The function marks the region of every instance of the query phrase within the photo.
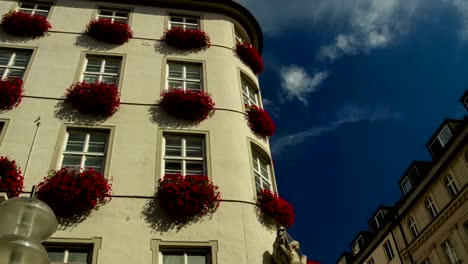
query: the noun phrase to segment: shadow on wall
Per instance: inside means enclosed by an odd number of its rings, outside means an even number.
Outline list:
[[[185,128],[198,126],[198,123],[194,121],[185,120],[179,119],[171,115],[160,106],[157,104],[160,102],[157,102],[156,106],[149,108],[148,113],[150,117],[151,122],[157,124],[161,127],[180,128]]]
[[[55,106],[54,116],[59,119],[63,121],[83,125],[92,125],[99,124],[105,121],[107,117],[102,117],[90,115],[86,115],[73,108],[70,104],[66,103],[63,101],[59,101]]]
[[[200,52],[201,51],[186,50],[182,50],[176,49],[166,44],[164,41],[160,40],[155,42],[155,51],[162,54],[169,55],[179,55],[184,56],[186,55]]]
[[[265,251],[263,254],[262,264],[268,264],[275,263],[271,254],[269,251]]]
[[[262,225],[267,229],[270,231],[272,231],[276,232],[280,227],[280,225],[271,217],[267,215],[262,212],[259,206],[255,206],[257,207],[255,209],[257,218]]]
[[[93,50],[102,51],[114,49],[120,45],[116,44],[112,44],[103,42],[97,40],[85,33],[84,33],[77,36],[75,41],[75,45],[89,50]]]
[[[50,36],[50,32],[46,32],[44,36],[36,38],[25,36],[17,36],[7,33],[0,29],[0,40],[4,43],[15,43],[15,44],[31,42],[29,41],[33,40],[43,38]]]

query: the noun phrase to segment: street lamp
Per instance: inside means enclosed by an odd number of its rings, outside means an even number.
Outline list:
[[[0,263],[13,264],[50,264],[47,253],[41,243],[49,238],[57,229],[58,223],[53,212],[47,204],[35,198],[29,197],[18,197],[7,200],[0,204]]]

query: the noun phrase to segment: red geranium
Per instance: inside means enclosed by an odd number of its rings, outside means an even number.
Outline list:
[[[161,94],[162,98],[160,103],[163,108],[169,113],[181,119],[193,121],[200,122],[207,118],[213,110],[215,104],[210,95],[202,91],[198,91],[178,89],[171,88]]]
[[[123,44],[133,37],[133,32],[128,24],[116,21],[112,22],[111,20],[107,19],[97,19],[90,22],[87,27],[86,33],[90,35],[96,39],[100,41],[106,42],[114,44]]]
[[[247,109],[248,123],[253,132],[263,138],[270,137],[274,134],[275,130],[275,125],[273,121],[269,115],[265,110],[254,105],[249,105],[251,106],[246,105]]]
[[[37,185],[38,189],[36,193],[37,197],[49,205],[57,216],[65,218],[80,215],[90,211],[96,207],[107,203],[111,198],[111,185],[107,179],[101,173],[97,172],[90,168],[82,172],[75,170],[64,168],[63,169],[51,171],[48,176],[42,182]]]
[[[258,195],[257,201],[257,205],[260,207],[262,212],[270,216],[277,221],[280,225],[288,228],[292,226],[295,219],[295,215],[293,206],[288,202],[271,191],[264,188]]]
[[[1,23],[1,27],[4,31],[17,36],[42,37],[51,27],[51,26],[47,19],[37,14],[32,15],[24,13],[20,11],[12,11],[3,15]]]
[[[9,197],[16,197],[20,195],[24,187],[24,178],[21,172],[20,168],[18,168],[15,161],[11,160],[6,157],[0,156],[0,190],[4,188],[7,192]]]
[[[241,59],[241,60],[249,66],[255,74],[260,74],[264,69],[264,63],[262,58],[258,51],[249,43],[247,42],[243,42],[241,43],[237,43],[236,48],[235,50],[237,54]]]
[[[180,27],[178,27],[167,30],[162,38],[167,44],[177,49],[184,50],[199,51],[210,47],[210,39],[208,34],[200,30],[196,29],[184,29]]]
[[[12,109],[19,105],[23,97],[23,82],[20,78],[16,78],[12,79],[9,78],[5,80],[0,80],[0,110],[3,109],[3,110],[8,109]]]
[[[207,176],[192,175],[184,176],[178,174],[176,175],[166,175],[158,181],[158,185],[156,197],[159,201],[159,205],[164,208],[168,215],[176,219],[176,220],[185,221],[198,216],[202,216],[215,211],[218,207],[221,201],[221,195],[217,187],[210,182]]]
[[[70,103],[75,108],[81,112],[105,117],[110,117],[117,111],[120,105],[120,100],[118,88],[115,84],[108,84],[104,82],[89,83],[83,82],[79,82],[72,85],[67,91],[65,102]]]

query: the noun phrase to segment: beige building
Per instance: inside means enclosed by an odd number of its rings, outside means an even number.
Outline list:
[[[468,263],[468,134],[468,119],[461,120],[445,119],[428,142],[427,147],[432,157],[432,161],[414,161],[400,179],[399,184],[404,195],[398,203],[386,212],[381,207],[369,222],[370,231],[362,232],[354,239],[351,247],[352,253],[346,253],[341,256],[337,263],[343,264],[356,263],[374,264],[387,263],[449,264]],[[468,90],[460,100],[468,110]]]
[[[3,77],[20,76],[24,81],[25,97],[16,109],[0,112],[1,130],[0,153],[16,160],[25,175],[25,190],[28,191],[42,180],[49,170],[69,166],[93,167],[113,179],[113,199],[82,222],[72,227],[59,230],[46,244],[54,263],[137,263],[141,264],[174,263],[233,263],[272,263],[270,256],[276,235],[275,230],[267,229],[259,219],[255,204],[257,187],[277,190],[268,142],[254,135],[246,123],[244,103],[262,105],[257,75],[235,55],[233,49],[238,39],[251,42],[258,50],[262,50],[262,32],[257,22],[248,10],[233,1],[183,0],[94,1],[82,0],[20,1],[1,0],[0,14],[16,10],[45,16],[53,27],[46,36],[35,39],[16,37],[0,31],[0,73]],[[167,172],[206,174],[220,189],[224,201],[213,215],[180,229],[167,229],[143,213],[153,198],[157,181]],[[117,82],[121,97],[121,108],[110,118],[103,120],[91,120],[62,103],[66,90],[74,81],[110,79]],[[196,126],[177,126],[170,122],[174,119],[156,105],[172,78],[186,86],[190,84],[211,94],[217,108],[214,115]],[[195,53],[181,53],[165,47],[160,40],[165,30],[176,25],[201,29],[209,34],[212,44],[209,49]],[[83,33],[90,19],[104,17],[127,22],[134,32],[134,38],[122,45],[111,45],[97,41]],[[169,156],[165,154],[168,148],[189,149],[198,153],[194,159],[183,155]],[[95,144],[101,146],[91,153],[85,149],[76,152],[67,147],[77,141],[85,145]]]

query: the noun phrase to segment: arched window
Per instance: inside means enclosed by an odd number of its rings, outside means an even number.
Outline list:
[[[419,232],[417,226],[415,219],[412,217],[410,217],[408,221],[408,228],[410,231],[414,239],[417,237]]]
[[[456,196],[458,193],[458,189],[452,176],[451,175],[447,175],[444,180],[444,184],[448,192],[452,198]]]

